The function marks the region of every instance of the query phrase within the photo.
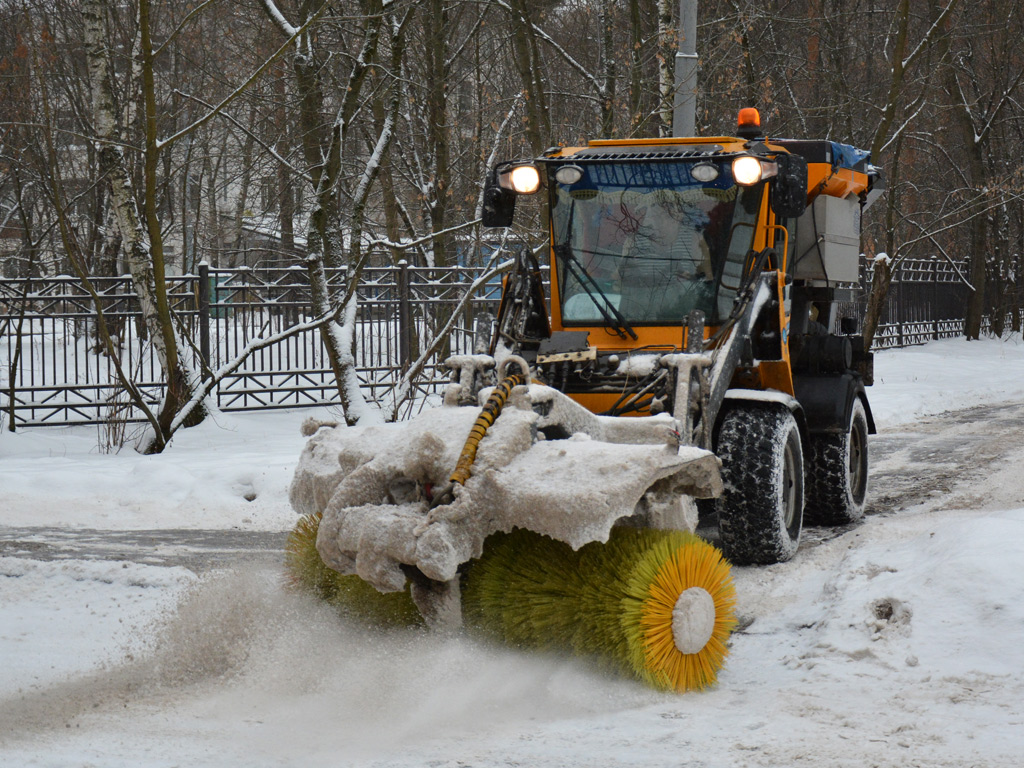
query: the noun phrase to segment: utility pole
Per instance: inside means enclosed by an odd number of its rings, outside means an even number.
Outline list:
[[[679,31],[677,52],[675,56],[675,89],[673,113],[673,137],[693,136],[695,132],[695,122],[697,83],[697,68],[698,60],[696,48],[697,0],[680,0]]]

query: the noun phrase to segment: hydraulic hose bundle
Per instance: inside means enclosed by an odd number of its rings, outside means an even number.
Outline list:
[[[495,388],[487,400],[481,412],[472,428],[458,460],[455,469],[449,479],[451,483],[465,484],[471,474],[471,469],[475,459],[479,443],[490,427],[499,416],[513,388],[527,383],[527,376],[518,373],[506,376]]]
[[[504,376],[491,393],[473,425],[447,484],[442,490],[434,494],[431,504],[431,508],[451,503],[454,497],[454,485],[464,485],[471,475],[479,444],[500,414],[514,387],[528,383],[529,378],[528,367],[525,362],[513,357],[511,361],[522,368],[522,372]]]

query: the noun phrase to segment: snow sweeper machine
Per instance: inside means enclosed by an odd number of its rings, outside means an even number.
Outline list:
[[[868,469],[867,438],[875,429],[865,393],[873,363],[854,320],[837,312],[859,280],[861,212],[882,192],[882,180],[867,153],[832,141],[765,138],[755,109],[742,110],[735,136],[590,141],[586,146],[554,148],[531,162],[497,164],[484,183],[484,225],[508,228],[519,196],[544,194],[550,238],[549,289],[533,254],[520,253],[506,279],[488,353],[452,357],[444,404],[399,425],[319,429],[304,450],[291,490],[291,502],[304,517],[290,538],[288,557],[294,579],[322,595],[379,619],[424,620],[430,626],[471,626],[518,647],[562,648],[608,660],[658,687],[681,690],[709,685],[722,665],[734,624],[735,595],[728,564],[771,564],[795,555],[804,521],[827,525],[852,524],[863,515]],[[716,547],[694,534],[698,527],[717,532]]]

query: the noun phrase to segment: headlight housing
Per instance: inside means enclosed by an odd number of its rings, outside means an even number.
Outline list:
[[[536,166],[529,164],[524,164],[511,167],[499,174],[499,184],[503,188],[522,195],[530,195],[535,193],[539,190],[541,183],[540,174]]]
[[[732,163],[732,170],[734,181],[741,186],[751,186],[759,182],[777,175],[778,168],[776,163],[748,155],[744,155],[734,159]]]
[[[576,165],[565,165],[558,168],[554,174],[556,180],[561,184],[570,186],[580,181],[584,174],[583,169]]]

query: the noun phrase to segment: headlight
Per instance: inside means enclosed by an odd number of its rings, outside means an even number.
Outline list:
[[[583,176],[583,170],[579,166],[573,165],[566,165],[559,168],[555,173],[555,179],[560,183],[566,185],[572,185],[580,181]]]
[[[750,186],[755,184],[761,180],[761,163],[757,158],[750,156],[744,156],[734,159],[732,166],[733,176],[736,183],[743,186]]]
[[[777,163],[761,160],[752,156],[742,156],[735,159],[732,164],[733,179],[736,183],[743,186],[751,186],[763,180],[776,176],[778,171]]]
[[[513,189],[520,194],[533,194],[540,188],[540,178],[538,170],[533,166],[520,166],[513,169],[511,173],[511,181]]]
[[[532,165],[523,165],[514,167],[507,171],[503,172],[500,177],[500,185],[517,193],[526,195],[536,193],[540,186],[540,175],[536,167]]]

